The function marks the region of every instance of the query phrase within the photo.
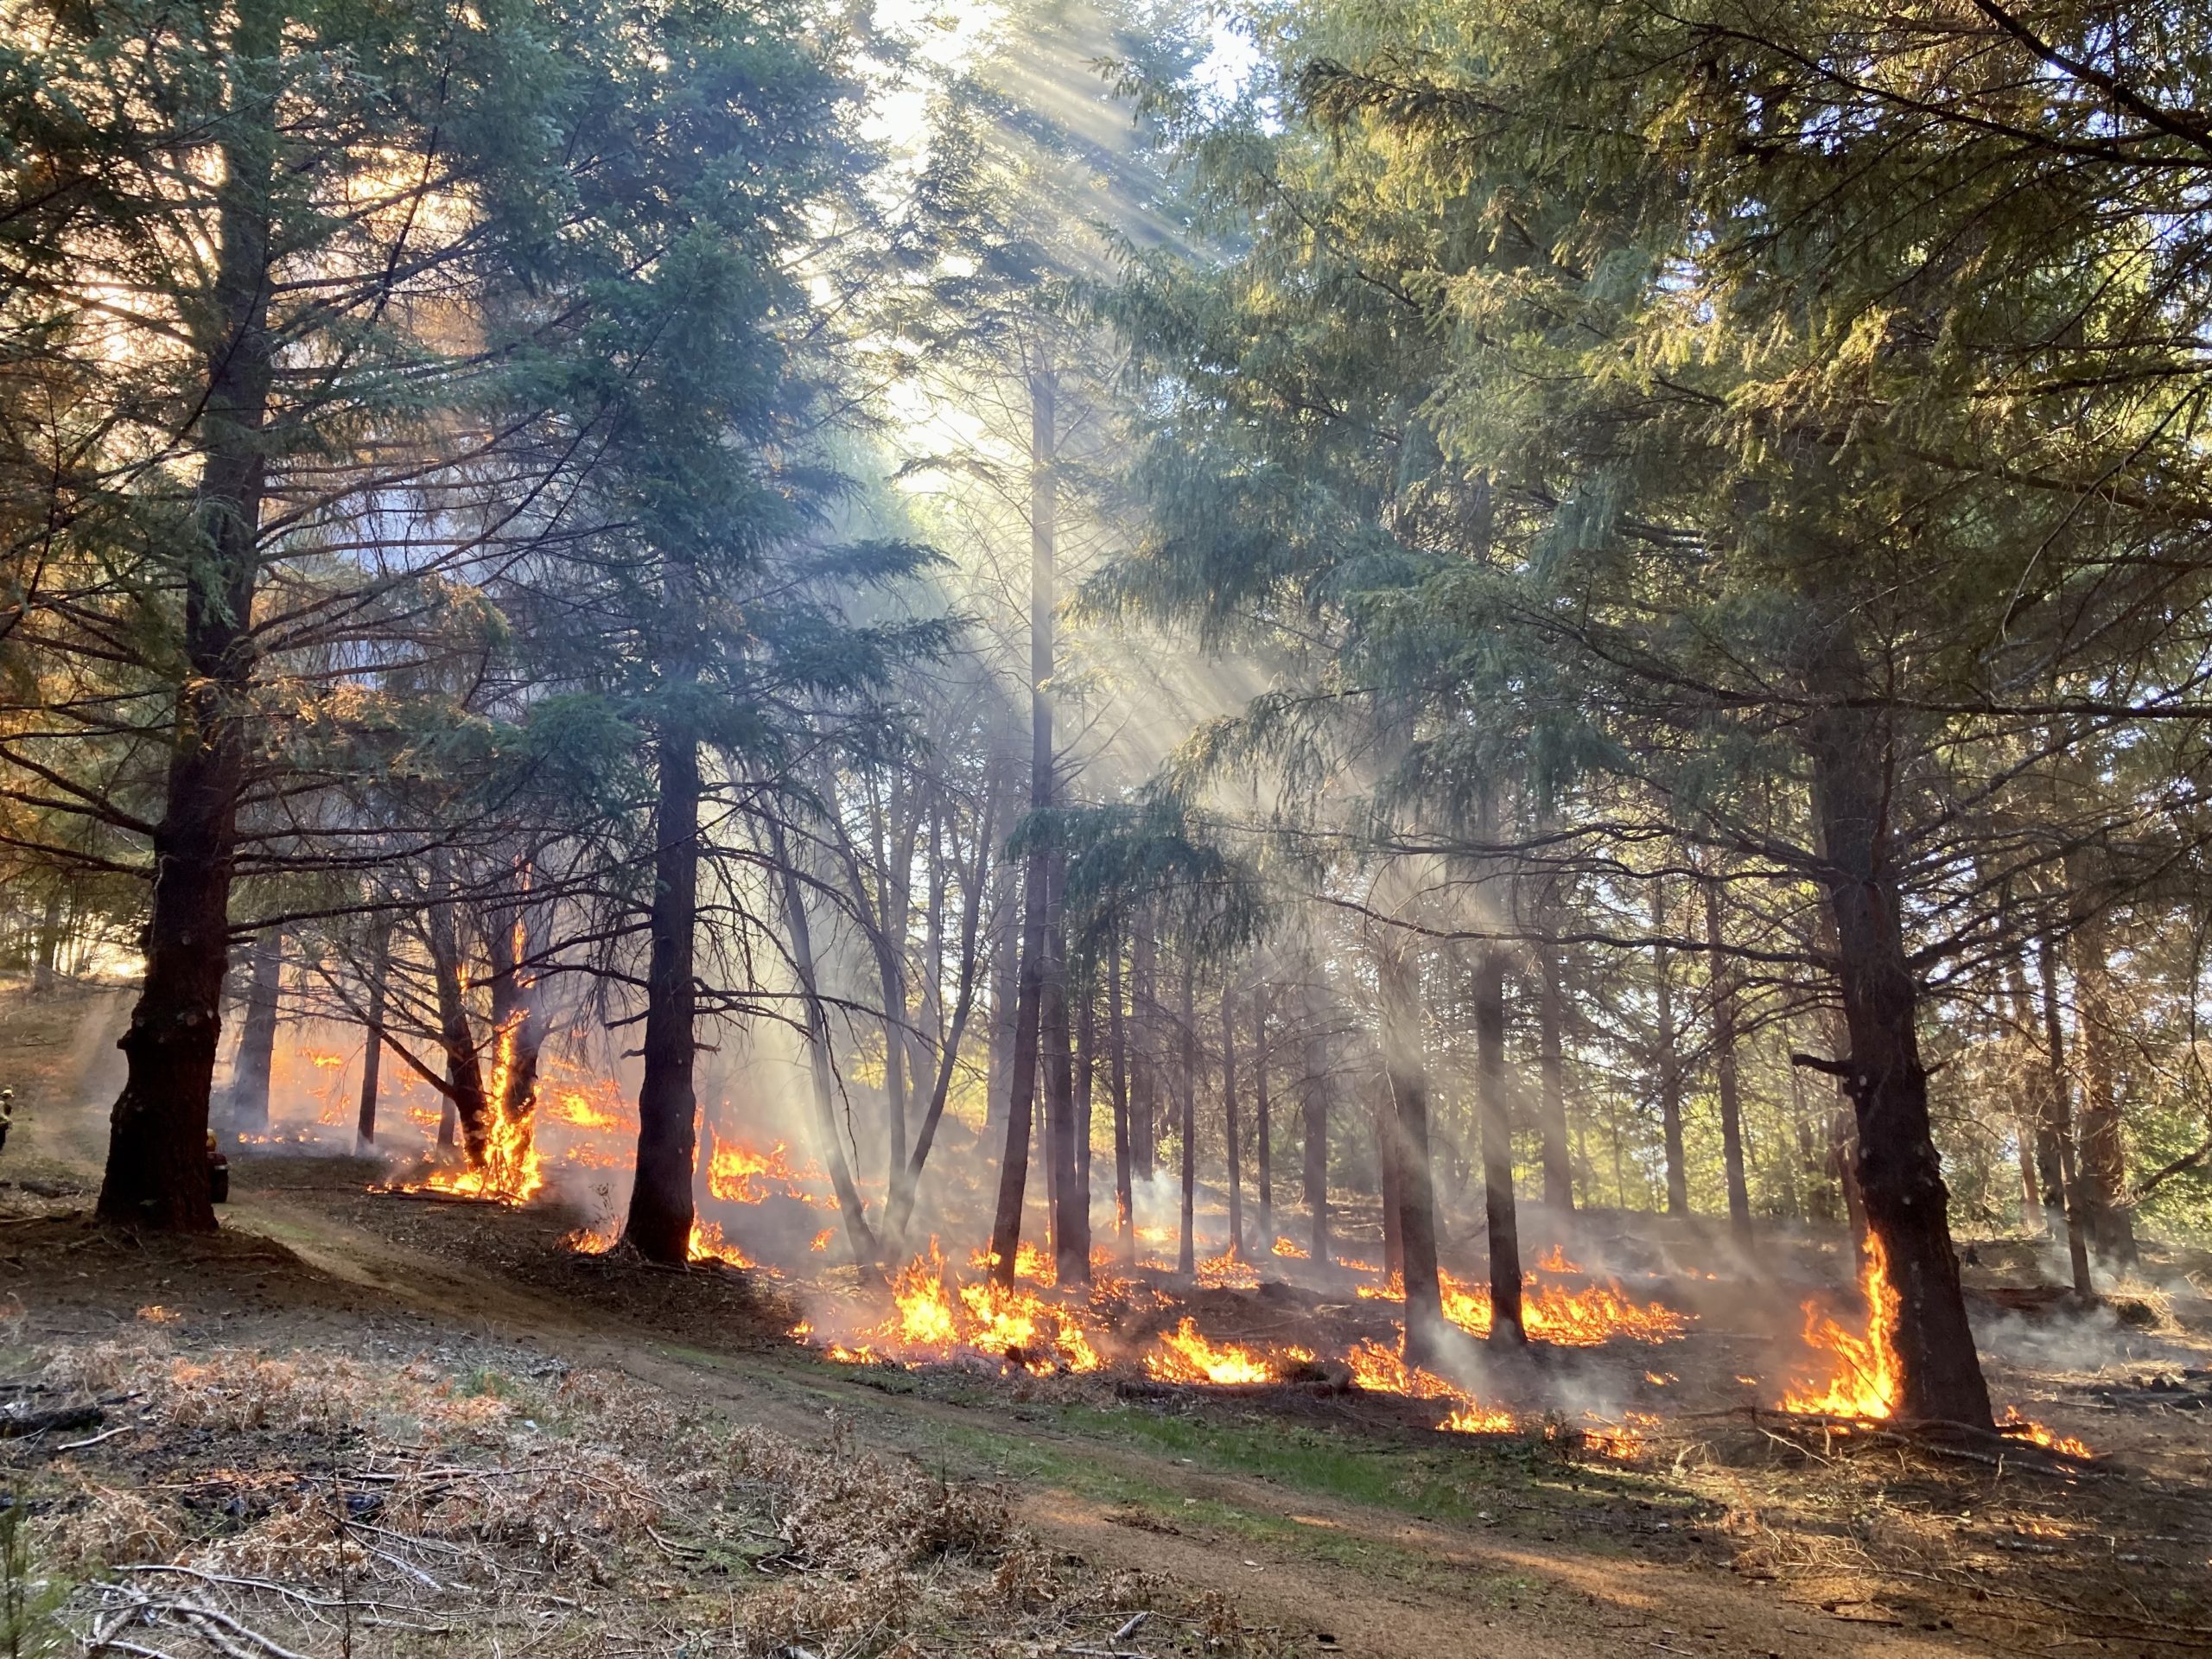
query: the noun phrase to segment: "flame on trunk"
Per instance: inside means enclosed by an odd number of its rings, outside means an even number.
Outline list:
[[[433,1171],[422,1185],[423,1189],[518,1205],[525,1203],[545,1185],[532,1114],[511,1114],[509,1102],[518,1037],[524,1017],[518,1011],[495,1032],[493,1064],[489,1076],[486,1103],[488,1122],[484,1163],[462,1169]]]
[[[1784,1411],[1879,1420],[1891,1416],[1902,1389],[1894,1344],[1894,1334],[1902,1302],[1889,1279],[1886,1252],[1878,1236],[1868,1233],[1860,1289],[1868,1312],[1864,1333],[1853,1332],[1826,1313],[1817,1299],[1804,1303],[1806,1344],[1828,1364],[1826,1376],[1794,1385],[1785,1394],[1780,1406]]]
[[[1185,1315],[1174,1330],[1160,1334],[1155,1349],[1144,1357],[1146,1372],[1157,1380],[1186,1383],[1249,1384],[1279,1381],[1299,1366],[1313,1362],[1313,1350],[1299,1347],[1255,1349],[1230,1343],[1214,1343],[1198,1330],[1194,1319]]]

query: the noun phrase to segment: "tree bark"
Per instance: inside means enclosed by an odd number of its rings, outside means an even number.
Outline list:
[[[696,1156],[696,1101],[695,1089],[696,987],[695,966],[699,807],[702,787],[696,736],[686,722],[671,715],[664,721],[658,746],[658,796],[655,813],[654,891],[649,912],[649,950],[638,1154],[625,1236],[648,1261],[678,1265],[688,1262],[695,1217],[693,1183]]]
[[[1268,993],[1266,984],[1255,982],[1254,1000],[1255,1135],[1257,1160],[1257,1200],[1261,1255],[1274,1255],[1276,1235],[1273,1198],[1271,1107],[1269,1088],[1269,1052],[1267,1023]]]
[[[2132,1217],[2125,1202],[2126,1174],[2113,1039],[2115,1017],[2104,918],[2087,914],[2076,919],[2069,945],[2074,969],[2082,1079],[2082,1103],[2079,1135],[2085,1217],[2092,1245],[2115,1263],[2132,1266],[2139,1258]]]
[[[1195,1084],[1198,1060],[1195,998],[1196,953],[1186,944],[1182,965],[1179,1038],[1179,1060],[1176,1094],[1179,1109],[1180,1143],[1180,1194],[1178,1272],[1187,1277],[1195,1274]]]
[[[1726,953],[1720,906],[1720,886],[1717,879],[1708,878],[1704,882],[1706,936],[1709,954],[1709,981],[1712,991],[1714,1059],[1721,1122],[1725,1178],[1732,1236],[1738,1245],[1749,1249],[1753,1239],[1742,1128],[1738,1054],[1737,996],[1734,966]]]
[[[111,1114],[110,1143],[97,1213],[109,1221],[175,1231],[213,1231],[206,1141],[228,950],[228,906],[237,849],[237,809],[246,778],[248,697],[257,651],[251,630],[268,465],[267,428],[275,359],[271,331],[272,186],[279,156],[274,92],[257,82],[283,49],[283,10],[271,0],[237,0],[229,45],[234,79],[221,137],[214,270],[206,307],[213,324],[198,343],[207,371],[200,431],[205,458],[194,505],[195,549],[181,575],[183,674],[176,698],[163,810],[151,841],[153,879],[141,993],[119,1046],[126,1056],[126,1080]]]
[[[1302,1193],[1309,1217],[1308,1254],[1318,1269],[1333,1260],[1328,1189],[1328,1139],[1329,1070],[1325,1040],[1319,1027],[1319,998],[1310,994],[1305,1000],[1306,1030],[1303,1046],[1304,1075],[1300,1081]]]
[[[1675,1217],[1690,1214],[1682,1120],[1682,1069],[1680,1063],[1669,951],[1664,945],[1655,944],[1652,954],[1656,1005],[1656,1088],[1662,1127],[1667,1214]],[[1651,922],[1655,936],[1664,936],[1668,923],[1663,877],[1653,876],[1650,889]]]
[[[1130,1128],[1135,1179],[1148,1186],[1156,1179],[1160,1060],[1164,1046],[1160,1040],[1157,980],[1157,941],[1149,906],[1138,912],[1136,935],[1132,945],[1130,1026]]]
[[[60,950],[63,937],[63,888],[58,879],[49,887],[45,898],[43,915],[36,944],[32,988],[35,995],[48,995],[56,988]]]
[[[486,1102],[479,1051],[469,1023],[464,994],[464,966],[454,918],[456,902],[445,853],[435,852],[430,860],[431,895],[426,915],[426,937],[435,976],[440,1027],[440,1045],[447,1063],[447,1103],[470,1166],[482,1168],[488,1142]],[[454,1144],[442,1123],[441,1146]]]
[[[979,975],[978,932],[999,798],[996,777],[986,789],[977,830],[976,860],[972,878],[967,881],[962,920],[959,978],[951,1016],[942,1037],[932,1091],[906,1166],[895,1175],[889,1190],[884,1232],[886,1242],[904,1241],[919,1183],[945,1110],[963,1035],[971,1018]]]
[[[1133,1157],[1127,1021],[1122,1004],[1122,938],[1117,925],[1109,945],[1107,994],[1108,997],[1109,1076],[1113,1115],[1117,1248],[1122,1262],[1133,1266],[1135,1257],[1133,1207]]]
[[[1397,1177],[1398,1227],[1404,1297],[1403,1357],[1409,1365],[1433,1360],[1442,1336],[1443,1325],[1427,1108],[1427,1077],[1424,1052],[1419,956],[1402,938],[1377,938],[1372,945],[1380,991],[1382,1044],[1390,1105],[1385,1122],[1385,1136]]]
[[[1225,977],[1223,988],[1220,1015],[1222,1032],[1222,1072],[1230,1241],[1227,1252],[1235,1258],[1246,1255],[1241,1177],[1241,1155],[1235,1069],[1235,1012],[1233,988]]]
[[[849,1249],[855,1264],[872,1273],[880,1255],[879,1243],[866,1217],[865,1205],[855,1180],[836,1119],[829,1020],[820,992],[804,890],[798,872],[790,858],[781,823],[771,820],[771,849],[779,870],[795,971],[805,1017],[817,1134],[847,1231]]]
[[[264,1136],[269,1129],[274,1047],[279,1020],[283,961],[283,934],[279,928],[267,927],[257,935],[251,959],[252,967],[227,1105],[228,1123],[234,1134]]]
[[[388,969],[389,927],[378,923],[371,934],[366,965],[369,975],[363,1067],[357,1120],[357,1142],[364,1148],[375,1145],[383,1045],[381,1034],[385,1023]]]
[[[2049,1096],[2051,1106],[2050,1123],[2058,1149],[2069,1263],[2074,1291],[2084,1300],[2094,1295],[2088,1246],[2088,1230],[2082,1179],[2075,1154],[2071,1118],[2069,1079],[2066,1065],[2063,1015],[2058,988],[2057,947],[2047,936],[2040,943],[2038,958],[2050,1071]]]
[[[1862,705],[1839,702],[1810,716],[1806,727],[1814,810],[1822,855],[1820,874],[1834,926],[1841,996],[1850,1048],[1844,1069],[1859,1133],[1855,1166],[1869,1232],[1878,1240],[1900,1309],[1893,1339],[1900,1373],[1902,1416],[1990,1427],[1992,1418],[1948,1226],[1948,1198],[1929,1122],[1927,1077],[1916,1040],[1917,991],[1905,946],[1897,877],[1887,815],[1891,770],[1888,738],[1878,713]],[[1845,696],[1865,682],[1843,621],[1821,635],[1829,660],[1817,665],[1815,682],[1827,696]]]
[[[1040,1020],[1044,1056],[1048,1155],[1051,1160],[1052,1238],[1058,1283],[1063,1286],[1087,1285],[1090,1281],[1090,1246],[1088,1215],[1078,1176],[1069,1001],[1069,976],[1061,896],[1065,880],[1065,858],[1054,854],[1048,875],[1049,916],[1044,985],[1040,988]]]
[[[1498,950],[1484,950],[1473,968],[1478,1084],[1492,1317],[1489,1342],[1502,1346],[1516,1346],[1526,1341],[1510,1117],[1504,1065],[1504,958]]]
[[[1561,960],[1553,905],[1548,895],[1544,901],[1544,936],[1539,948],[1539,1060],[1541,1121],[1541,1160],[1546,1206],[1559,1214],[1571,1213],[1573,1208],[1573,1165],[1568,1151],[1564,1053],[1565,1001]]]

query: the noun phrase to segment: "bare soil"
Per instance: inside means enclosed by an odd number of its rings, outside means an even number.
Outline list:
[[[1996,1394],[2099,1452],[2086,1468],[1972,1443],[1936,1450],[1900,1436],[1825,1433],[1758,1408],[1797,1327],[1802,1294],[1836,1272],[1834,1240],[1796,1241],[1781,1270],[1752,1281],[1718,1241],[1642,1219],[1593,1217],[1586,1243],[1614,1265],[1647,1255],[1657,1276],[1636,1287],[1698,1317],[1686,1339],[1531,1359],[1531,1392],[1585,1385],[1662,1421],[1636,1461],[1609,1463],[1561,1439],[1440,1435],[1421,1408],[1319,1384],[1236,1391],[1135,1387],[1127,1377],[1000,1378],[963,1368],[841,1368],[790,1341],[790,1288],[724,1268],[671,1273],[565,1248],[575,1216],[371,1196],[371,1166],[291,1155],[238,1158],[223,1234],[207,1241],[141,1240],[90,1224],[121,1000],[98,994],[0,1002],[0,1034],[19,1112],[0,1172],[0,1298],[12,1315],[0,1381],[30,1385],[101,1349],[134,1354],[139,1378],[259,1360],[314,1369],[343,1359],[353,1388],[460,1402],[495,1376],[499,1417],[471,1458],[514,1463],[551,1418],[671,1503],[661,1544],[618,1522],[576,1547],[615,1581],[601,1607],[659,1608],[630,1647],[671,1652],[681,1639],[837,1659],[889,1651],[1322,1652],[1383,1656],[2145,1654],[2212,1649],[2212,1320],[2202,1258],[2168,1252],[2126,1306],[2077,1313],[2052,1294],[2027,1246],[1980,1245],[1971,1268]],[[132,1431],[63,1452],[85,1430],[0,1441],[0,1480],[23,1492],[125,1492],[171,1520],[164,1539],[204,1548],[270,1524],[267,1493],[384,1456],[387,1472],[422,1463],[388,1436],[178,1427],[158,1385],[104,1420]],[[803,1457],[855,1459],[1007,1494],[1020,1544],[997,1536],[893,1568],[925,1588],[899,1590],[831,1550],[802,1560],[743,1542],[791,1514]],[[380,1629],[391,1650],[515,1651],[582,1651],[608,1621],[564,1619],[544,1559],[474,1518],[441,1536],[469,1551],[470,1615],[391,1617],[445,1633]],[[1275,1294],[1208,1294],[1208,1330],[1280,1340],[1342,1304]],[[683,1484],[747,1433],[790,1447],[784,1485]],[[288,1624],[303,1653],[341,1650],[328,1619]],[[831,1590],[852,1599],[922,1608],[899,1618],[836,1611]],[[795,1573],[815,1599],[800,1615],[754,1597],[792,1598]],[[388,1567],[392,1597],[436,1599]],[[604,1404],[630,1392],[653,1409],[626,1416]],[[562,1402],[586,1377],[594,1408]]]

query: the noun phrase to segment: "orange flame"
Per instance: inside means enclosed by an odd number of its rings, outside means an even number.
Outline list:
[[[1522,1315],[1524,1331],[1530,1338],[1561,1346],[1594,1346],[1621,1338],[1655,1344],[1682,1337],[1688,1317],[1656,1302],[1640,1303],[1627,1296],[1614,1280],[1578,1288],[1543,1283],[1531,1271],[1524,1281]],[[1488,1335],[1493,1322],[1492,1298],[1488,1286],[1471,1283],[1445,1271],[1440,1274],[1443,1311],[1448,1320],[1478,1337]],[[1386,1283],[1357,1287],[1358,1296],[1371,1300],[1403,1300],[1402,1279],[1394,1274]],[[1546,1271],[1579,1271],[1555,1252],[1539,1266]]]
[[[1206,1288],[1255,1289],[1262,1281],[1256,1268],[1236,1256],[1232,1248],[1215,1256],[1200,1260],[1196,1264],[1196,1278],[1198,1284]]]
[[[713,1262],[740,1268],[751,1268],[757,1265],[739,1248],[726,1238],[719,1224],[712,1221],[702,1222],[695,1218],[687,1245],[687,1259],[695,1263]]]
[[[1301,1260],[1309,1258],[1307,1250],[1287,1236],[1279,1236],[1274,1243],[1274,1253],[1277,1256],[1290,1259]]]
[[[1399,1395],[1414,1399],[1446,1401],[1451,1408],[1438,1428],[1455,1433],[1487,1433],[1515,1432],[1519,1426],[1510,1411],[1483,1404],[1472,1395],[1425,1369],[1408,1366],[1399,1351],[1371,1340],[1362,1340],[1347,1353],[1346,1363],[1355,1386],[1364,1391]]]
[[[1026,1279],[1045,1286],[1055,1285],[1057,1277],[1056,1267],[1052,1258],[1039,1246],[1027,1239],[1017,1242],[1014,1272],[1016,1279]],[[987,1243],[971,1253],[969,1262],[971,1267],[988,1270],[994,1267],[997,1259],[995,1253]]]
[[[1198,1331],[1193,1319],[1185,1315],[1173,1331],[1160,1334],[1156,1350],[1146,1355],[1144,1363],[1147,1374],[1158,1380],[1185,1383],[1247,1384],[1279,1381],[1292,1370],[1313,1360],[1313,1350],[1299,1347],[1252,1349],[1234,1344],[1212,1342]]]
[[[810,1191],[807,1183],[821,1181],[820,1172],[810,1165],[803,1168],[793,1166],[785,1143],[779,1140],[764,1153],[737,1142],[726,1141],[710,1131],[711,1147],[708,1173],[709,1190],[715,1198],[751,1205],[777,1196],[828,1207],[836,1200],[819,1191]]]
[[[1895,1353],[1894,1334],[1902,1301],[1889,1280],[1886,1251],[1878,1236],[1868,1233],[1861,1289],[1868,1313],[1864,1335],[1854,1332],[1825,1313],[1817,1299],[1804,1303],[1804,1338],[1809,1349],[1829,1362],[1826,1377],[1797,1383],[1785,1392],[1780,1408],[1790,1412],[1881,1420],[1891,1416],[1901,1393],[1901,1376]]]
[[[517,1205],[524,1204],[545,1186],[531,1113],[510,1113],[509,1096],[518,1032],[524,1015],[518,1011],[495,1032],[494,1058],[486,1096],[489,1122],[484,1160],[480,1166],[432,1172],[418,1188]]]
[[[893,1280],[890,1314],[851,1344],[836,1344],[824,1351],[829,1357],[846,1363],[886,1359],[946,1362],[965,1352],[1044,1376],[1057,1370],[1092,1371],[1103,1364],[1076,1308],[1048,1300],[1026,1284],[1002,1287],[987,1281],[963,1286],[954,1284],[938,1243],[932,1237],[928,1251],[910,1262]]]

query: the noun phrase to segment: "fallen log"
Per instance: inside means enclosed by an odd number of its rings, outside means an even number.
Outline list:
[[[22,1438],[54,1430],[71,1430],[96,1427],[104,1423],[105,1413],[98,1404],[35,1409],[20,1401],[0,1404],[0,1439]]]

